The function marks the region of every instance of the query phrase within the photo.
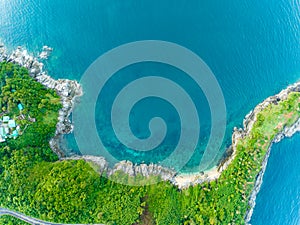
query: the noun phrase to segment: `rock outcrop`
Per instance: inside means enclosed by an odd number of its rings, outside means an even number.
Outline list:
[[[161,179],[167,181],[167,180],[171,181],[174,177],[176,174],[176,172],[170,169],[164,167],[157,164],[150,163],[149,165],[145,164],[142,164],[136,165],[129,161],[121,161],[115,165],[113,169],[109,170],[108,176],[109,175],[111,175],[117,171],[122,171],[129,175],[134,176],[138,174],[140,174],[143,176],[148,177],[152,175],[161,177]]]
[[[248,135],[252,129],[253,125],[256,121],[257,119],[257,115],[269,105],[272,104],[277,104],[281,101],[282,101],[286,100],[290,92],[300,92],[300,82],[298,82],[294,84],[289,86],[276,95],[272,96],[269,97],[259,104],[251,111],[246,115],[243,121],[243,128],[244,129],[240,128],[239,129],[235,127],[234,130],[232,137],[232,145],[229,147],[227,157],[221,162],[219,166],[218,171],[221,172],[227,168],[227,167],[231,162],[234,158],[236,154],[236,145],[239,139],[240,139]],[[284,137],[284,134],[289,135],[288,133],[283,131],[282,133],[277,135]],[[285,130],[289,130],[293,128],[284,128]],[[296,126],[297,128],[297,124],[296,123],[293,127]],[[288,136],[289,137],[292,135]]]
[[[176,172],[172,170],[159,165],[155,164],[152,163],[148,165],[146,164],[134,164],[130,161],[120,161],[119,163],[115,164],[113,168],[110,168],[108,163],[105,159],[104,157],[94,156],[85,155],[83,156],[75,156],[63,158],[60,160],[85,160],[85,161],[94,163],[97,167],[97,171],[101,174],[107,174],[105,175],[110,176],[112,175],[118,171],[122,171],[130,176],[135,176],[138,174],[140,174],[145,177],[148,177],[152,175],[156,176],[160,176],[162,180],[166,181],[169,180],[169,181],[173,179],[176,174]]]
[[[172,183],[180,188],[186,188],[192,185],[201,184],[199,183],[207,182],[218,179],[221,174],[228,166],[232,162],[236,155],[236,149],[238,141],[248,135],[257,119],[257,115],[269,105],[272,104],[277,104],[281,101],[286,100],[290,92],[300,92],[300,82],[294,84],[289,86],[276,95],[269,97],[259,104],[251,111],[246,115],[243,121],[243,128],[239,128],[239,129],[235,127],[232,136],[232,143],[227,150],[223,158],[220,162],[218,166],[209,171],[202,172],[191,174],[177,174],[171,181]],[[290,137],[296,132],[300,130],[299,126],[300,120],[292,126],[284,128],[283,132],[279,133],[273,141],[273,142],[277,142],[286,137]],[[257,179],[259,183],[260,182],[259,175]],[[268,155],[265,157],[268,158]]]
[[[43,50],[42,48],[43,51],[39,54],[39,58],[42,59],[48,59],[48,58],[53,50],[54,49],[47,46],[43,46]]]

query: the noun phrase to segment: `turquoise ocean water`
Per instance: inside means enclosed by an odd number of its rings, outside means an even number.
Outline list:
[[[56,78],[80,79],[81,75],[95,59],[105,52],[124,43],[141,40],[162,40],[177,43],[188,48],[198,54],[208,65],[216,76],[224,94],[227,110],[227,130],[224,141],[224,146],[220,151],[220,157],[231,140],[231,134],[233,126],[241,126],[243,117],[256,105],[267,97],[274,94],[300,78],[300,0],[255,0],[250,2],[246,0],[221,2],[216,0],[208,1],[204,0],[178,1],[167,0],[163,1],[153,0],[136,1],[106,0],[66,1],[56,0],[47,1],[37,0],[0,0],[0,38],[11,50],[20,44],[33,52],[39,51],[44,44],[54,48],[53,54],[45,64],[50,74]],[[114,156],[120,159],[128,159],[138,162],[156,162],[169,155],[174,143],[178,142],[178,116],[173,108],[165,102],[158,99],[147,99],[133,109],[131,120],[133,132],[141,138],[148,136],[146,128],[147,122],[142,123],[138,121],[147,121],[154,116],[162,116],[169,124],[169,136],[160,148],[148,155],[135,152],[125,148],[117,140],[109,126],[106,119],[109,114],[106,109],[119,89],[130,80],[146,74],[163,74],[167,77],[170,76],[186,88],[196,101],[197,107],[201,108],[201,131],[198,149],[184,170],[191,171],[196,169],[208,139],[210,124],[209,110],[204,96],[179,70],[154,63],[146,63],[139,65],[134,65],[119,72],[111,82],[114,86],[103,91],[96,108],[98,131]],[[73,135],[65,137],[65,148],[77,150]],[[118,79],[122,74],[127,75],[128,80]],[[154,103],[160,111],[152,110]],[[299,147],[299,138],[295,143]],[[290,169],[289,166],[281,169]]]
[[[300,178],[299,174],[300,168],[300,134],[298,133],[290,139],[286,139],[279,143],[273,146],[264,177],[262,186],[256,200],[256,204],[252,218],[250,222],[254,225],[272,225],[291,224],[296,225],[300,224]]]

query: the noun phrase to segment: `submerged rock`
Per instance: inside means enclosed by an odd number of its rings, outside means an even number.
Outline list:
[[[48,58],[53,50],[53,48],[47,46],[43,46],[42,51],[39,55],[39,58],[42,59],[48,59]]]

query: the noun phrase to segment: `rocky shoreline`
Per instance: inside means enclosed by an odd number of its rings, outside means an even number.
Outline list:
[[[161,176],[162,180],[169,181],[180,189],[187,188],[193,185],[200,184],[204,182],[209,182],[218,179],[221,174],[228,166],[232,162],[236,155],[236,146],[239,139],[243,138],[249,134],[256,120],[257,114],[266,108],[269,104],[276,104],[287,99],[289,93],[294,92],[300,92],[300,82],[299,82],[289,86],[276,95],[269,97],[259,104],[248,114],[246,116],[243,122],[243,128],[236,128],[235,126],[232,136],[232,145],[226,150],[226,157],[215,167],[210,170],[191,174],[181,174],[171,169],[155,164],[149,164],[151,165],[144,164],[136,165],[129,161],[122,161],[118,163],[112,168],[109,167],[107,161],[103,157],[87,156],[76,156],[65,159],[83,159],[95,163],[99,168],[99,173],[105,173],[109,176],[113,174],[117,171],[122,171],[131,176],[135,176],[137,173],[147,177],[151,175],[157,175]],[[275,142],[281,138],[292,136],[299,128],[300,120],[291,127],[283,129],[285,130],[276,136],[278,138],[273,142]],[[256,180],[259,183],[260,176]]]
[[[250,196],[249,200],[249,204],[250,208],[247,212],[245,216],[245,224],[249,224],[250,221],[253,213],[254,208],[256,204],[256,197],[260,190],[261,186],[263,182],[263,178],[267,165],[269,157],[271,152],[272,146],[274,143],[278,143],[285,138],[289,138],[293,136],[296,132],[300,132],[300,119],[298,119],[297,122],[290,127],[286,127],[283,131],[276,135],[268,149],[267,153],[262,163],[262,167],[261,170],[257,176],[256,179],[253,190]]]
[[[59,111],[58,123],[57,123],[55,135],[50,141],[50,146],[53,151],[61,158],[65,156],[64,152],[60,150],[59,143],[62,136],[69,133],[73,131],[73,126],[69,118],[70,114],[72,111],[77,97],[81,96],[83,92],[81,87],[78,82],[72,80],[62,79],[56,80],[50,77],[43,69],[43,64],[38,60],[47,59],[53,49],[45,45],[42,50],[43,50],[39,55],[39,59],[29,54],[26,50],[19,46],[18,48],[11,53],[7,53],[7,52],[3,44],[0,44],[0,62],[3,61],[11,62],[19,65],[28,69],[30,76],[43,85],[47,88],[54,89],[61,98],[62,107]]]
[[[295,133],[300,132],[300,119],[298,119],[296,123],[293,124],[293,126],[284,128],[284,130],[278,134],[276,136],[269,147],[266,155],[262,163],[262,167],[258,175],[257,175],[253,190],[249,199],[249,202],[250,208],[247,212],[245,218],[245,224],[249,224],[250,221],[253,213],[254,208],[256,204],[256,197],[260,189],[263,182],[263,177],[265,173],[267,166],[269,157],[271,152],[272,146],[274,143],[278,143],[284,139],[284,138],[288,138],[292,137]]]
[[[95,163],[99,168],[99,172],[104,173],[104,172],[109,176],[113,174],[117,171],[121,171],[134,177],[137,174],[141,174],[146,177],[153,175],[159,175],[164,180],[170,180],[175,176],[176,172],[172,170],[156,164],[145,164],[135,165],[129,161],[122,161],[116,164],[114,168],[110,168],[107,161],[103,157],[91,156],[81,156],[75,155],[71,157],[67,157],[62,149],[61,150],[60,143],[63,135],[71,133],[74,129],[69,117],[77,100],[83,93],[82,87],[80,85],[77,81],[62,79],[56,80],[50,77],[43,69],[44,64],[39,61],[48,58],[53,49],[47,46],[43,46],[42,51],[38,57],[34,57],[27,52],[28,51],[19,46],[12,53],[8,54],[4,45],[0,43],[0,61],[8,61],[19,65],[28,69],[30,76],[47,88],[54,89],[61,98],[62,107],[59,111],[58,123],[57,123],[55,135],[49,142],[51,148],[58,156],[60,160],[79,160],[81,159]]]
[[[218,179],[221,174],[228,166],[232,162],[236,155],[236,149],[239,139],[246,137],[250,132],[257,118],[258,113],[265,109],[268,105],[273,104],[277,104],[281,101],[286,100],[290,92],[300,92],[300,82],[298,82],[289,86],[276,95],[269,97],[259,104],[251,111],[246,115],[243,121],[243,128],[239,128],[239,129],[235,127],[232,136],[232,143],[230,147],[226,150],[225,156],[217,166],[208,171],[191,174],[178,174],[170,181],[181,189],[182,188],[188,188],[189,186],[211,181]],[[292,136],[293,127],[297,125],[298,121],[295,125],[290,128],[285,128],[283,133],[278,134],[278,139],[279,137],[283,138],[288,135]]]
[[[132,161],[127,161],[125,160],[118,163],[112,168],[110,168],[108,162],[104,159],[106,158],[99,156],[95,156],[86,155],[82,156],[76,156],[68,157],[61,160],[80,160],[82,159],[88,162],[91,162],[97,165],[97,171],[101,174],[107,174],[105,175],[110,176],[112,175],[118,171],[122,171],[130,176],[135,176],[138,174],[140,174],[145,177],[148,177],[152,175],[155,176],[160,176],[162,180],[166,181],[169,180],[169,181],[173,179],[176,174],[176,172],[172,170],[157,164],[150,163],[149,165],[147,164],[142,164],[136,165],[131,162]]]
[[[256,106],[252,111],[246,115],[244,120],[243,121],[243,129],[241,128],[239,129],[235,127],[234,130],[232,137],[232,146],[229,147],[227,151],[229,152],[227,159],[220,163],[218,170],[221,172],[225,169],[227,168],[227,167],[234,158],[236,153],[236,145],[239,139],[244,137],[248,135],[252,129],[254,123],[256,122],[258,113],[265,109],[268,105],[273,104],[277,104],[281,101],[282,101],[286,100],[290,92],[300,92],[300,82],[296,83],[291,85],[286,88],[279,93],[273,96],[271,96],[266,99],[261,103]],[[283,135],[285,134],[280,135],[283,136]],[[289,128],[284,128],[287,129]]]

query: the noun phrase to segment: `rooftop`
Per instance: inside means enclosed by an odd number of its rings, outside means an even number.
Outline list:
[[[15,128],[16,127],[16,123],[15,120],[12,119],[8,121],[8,127],[11,128]]]
[[[16,138],[19,136],[19,132],[20,128],[21,127],[17,126],[16,122],[14,119],[10,119],[10,117],[8,116],[3,116],[3,118],[0,117],[0,143],[5,142],[6,140],[6,138]]]
[[[10,118],[9,116],[3,116],[3,122],[7,122],[11,119]]]
[[[24,109],[23,105],[20,103],[16,106],[18,106],[18,108],[20,111]]]

